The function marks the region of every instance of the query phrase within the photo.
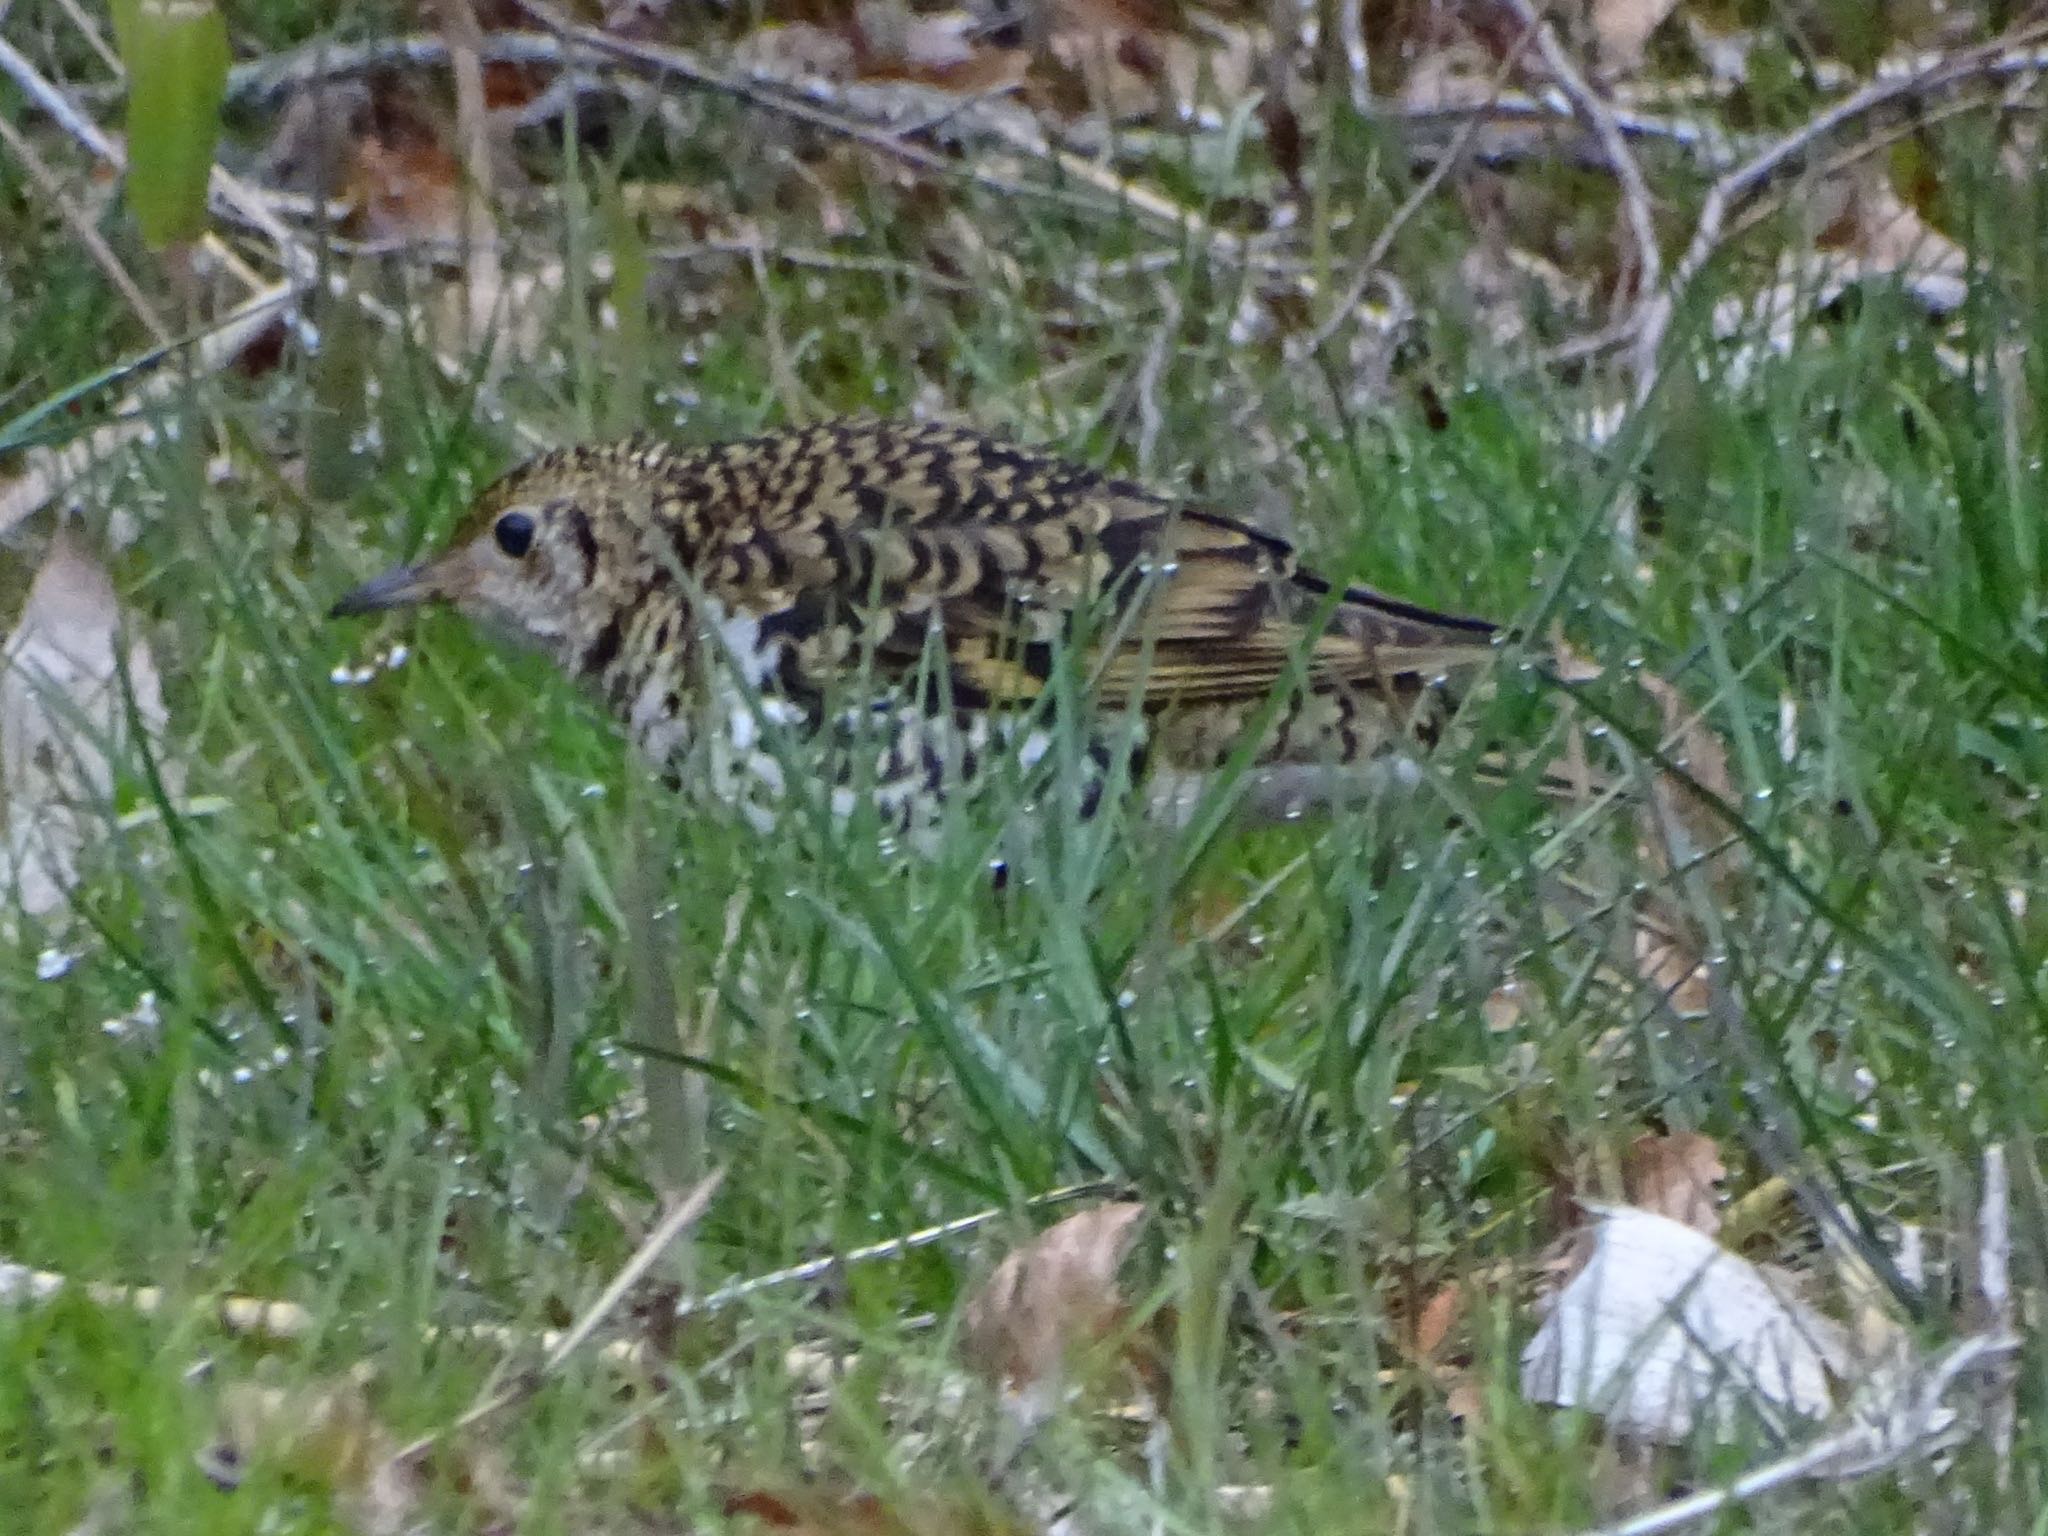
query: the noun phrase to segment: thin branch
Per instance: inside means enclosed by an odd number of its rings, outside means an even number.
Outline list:
[[[6,117],[0,115],[0,139],[56,209],[61,219],[159,343],[168,347],[173,339],[171,330],[149,298],[141,290],[130,273],[101,236],[95,224],[71,198],[62,183],[33,146]]]
[[[208,376],[228,366],[260,331],[291,311],[299,292],[290,283],[279,283],[252,296],[201,334],[192,345],[193,358],[185,371],[161,368],[114,406],[114,418],[88,433],[57,446],[32,448],[22,456],[21,472],[0,486],[0,537],[84,475],[92,465],[125,445],[148,440],[155,430],[155,407],[171,392],[186,385],[190,378]],[[149,361],[157,365],[173,349],[158,348]]]
[[[536,1370],[522,1375],[511,1386],[486,1391],[451,1424],[426,1434],[395,1453],[389,1460],[394,1466],[414,1461],[448,1435],[458,1434],[533,1394],[542,1380],[562,1366],[596,1331],[637,1283],[681,1235],[701,1217],[725,1177],[722,1169],[710,1173],[687,1193],[661,1219],[597,1297],[554,1344]]]
[[[2011,1277],[2012,1241],[2010,1179],[2004,1145],[1994,1142],[1984,1151],[1978,1225],[1977,1289],[1985,1328],[1999,1332],[2012,1332],[2016,1323]],[[2016,1422],[2016,1382],[2008,1380],[1993,1394],[1985,1410],[1985,1425],[1993,1454],[1996,1485],[2002,1493],[2011,1487],[2012,1453]]]
[[[454,79],[465,188],[461,236],[465,259],[463,345],[472,349],[486,333],[503,292],[499,236],[493,212],[495,176],[481,61],[483,35],[470,0],[437,0],[450,47],[449,64]],[[488,365],[494,372],[504,364],[503,353],[493,347]]]
[[[1533,35],[1547,71],[1572,107],[1574,114],[1594,137],[1618,183],[1636,257],[1635,287],[1639,295],[1655,292],[1662,282],[1662,267],[1649,191],[1640,166],[1621,131],[1611,106],[1591,88],[1562,45],[1550,24],[1538,13],[1532,0],[1508,0],[1509,8]]]
[[[1581,1536],[1656,1536],[1708,1518],[1786,1486],[1811,1479],[1843,1480],[1864,1476],[1932,1455],[1956,1443],[1967,1431],[1966,1423],[1943,1400],[1962,1376],[1981,1367],[2001,1362],[2018,1350],[2019,1338],[2008,1332],[1971,1336],[1950,1347],[1869,1414],[1857,1415],[1850,1424],[1785,1457],[1749,1471],[1722,1488],[1703,1490],[1623,1521],[1583,1532]]]
[[[1633,361],[1637,385],[1635,405],[1639,410],[1654,386],[1662,350],[1679,303],[1721,247],[1729,218],[1748,200],[1786,172],[1801,165],[1820,144],[1872,113],[1977,79],[2037,75],[2048,68],[2048,49],[2037,46],[2048,29],[2036,26],[1958,53],[1929,60],[1910,72],[1885,75],[1814,116],[1795,131],[1775,141],[1717,180],[1705,196],[1693,235],[1662,288],[1641,302],[1633,319]]]
[[[1028,196],[1088,208],[1064,189],[1005,174],[995,163],[972,157],[956,160],[931,151],[897,131],[825,106],[777,85],[716,70],[688,50],[622,39],[576,21],[545,0],[517,0],[522,10],[553,34],[588,51],[793,120],[873,149],[915,170],[946,177],[963,178],[1007,196]],[[1217,229],[1199,214],[1088,159],[1048,143],[1037,129],[1027,132],[1002,117],[981,114],[980,125],[1011,148],[1050,162],[1065,178],[1107,194],[1124,208],[1175,234],[1197,238],[1226,260],[1241,261],[1251,245],[1245,238]]]

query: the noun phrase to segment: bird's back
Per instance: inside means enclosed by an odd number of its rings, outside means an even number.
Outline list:
[[[1339,590],[1299,565],[1293,546],[1233,518],[1179,502],[1084,466],[959,426],[845,421],[780,431],[696,451],[654,450],[667,491],[659,503],[704,590],[728,609],[760,618],[771,642],[789,651],[791,682],[830,671],[858,652],[886,671],[928,664],[935,636],[942,645],[956,702],[976,706],[1033,698],[1045,688],[1060,645],[1078,642],[1089,650],[1089,674],[1108,699],[1138,702],[1147,712],[1261,700],[1297,664],[1310,686],[1405,695],[1488,653],[1493,625],[1412,606],[1359,587]]]

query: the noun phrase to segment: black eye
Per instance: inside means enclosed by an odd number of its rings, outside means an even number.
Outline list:
[[[504,553],[514,558],[523,557],[531,547],[535,525],[529,515],[522,512],[509,512],[500,517],[495,524],[493,531],[496,542]]]

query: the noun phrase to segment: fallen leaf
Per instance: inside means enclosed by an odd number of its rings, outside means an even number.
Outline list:
[[[346,1383],[283,1387],[243,1382],[231,1384],[221,1393],[219,1438],[203,1459],[207,1472],[226,1489],[238,1487],[248,1465],[258,1460],[275,1466],[286,1475],[328,1491],[341,1524],[357,1536],[397,1536],[412,1526],[425,1491],[416,1467],[396,1459],[401,1443],[374,1415],[359,1385]]]
[[[752,1488],[726,1496],[721,1507],[726,1518],[751,1522],[755,1526],[807,1536],[1020,1536],[1027,1527],[988,1498],[922,1495],[885,1499],[871,1493],[821,1482],[792,1489]]]
[[[1667,927],[1655,922],[1639,922],[1633,939],[1637,973],[1663,999],[1674,1015],[1682,1019],[1703,1018],[1711,1011],[1711,977],[1699,955]]]
[[[1874,167],[1852,183],[1846,227],[1836,226],[1834,243],[1856,260],[1858,276],[1883,275],[1898,277],[1904,287],[1934,313],[1945,314],[1961,306],[1967,295],[1968,253],[1962,245],[1926,221],[1920,212],[1902,198],[1889,179]]]
[[[462,168],[455,154],[434,139],[409,137],[388,140],[373,133],[357,141],[345,198],[354,208],[349,228],[356,237],[371,242],[420,243],[455,243],[463,237],[464,203]]]
[[[160,741],[167,720],[158,673],[146,642],[135,638],[122,653],[123,621],[111,579],[68,527],[56,535],[0,657],[0,786],[6,797],[6,847],[0,854],[0,882],[32,917],[47,914],[63,904],[77,880],[84,853],[110,821],[113,793],[130,728],[120,680],[124,666],[137,720],[151,740]]]
[[[207,1474],[227,1490],[238,1487],[250,1463],[266,1462],[293,1479],[326,1491],[338,1524],[353,1536],[398,1536],[422,1530],[428,1496],[438,1484],[460,1501],[468,1517],[464,1529],[515,1530],[523,1498],[496,1452],[469,1444],[436,1446],[414,1456],[373,1411],[360,1380],[347,1379],[284,1386],[233,1382],[221,1392],[218,1440],[201,1458]]]
[[[793,83],[814,79],[841,81],[855,77],[858,51],[855,40],[844,32],[806,22],[792,22],[755,28],[734,47],[733,60],[745,72],[755,77]]]
[[[1701,1426],[1718,1438],[1730,1438],[1744,1416],[1762,1417],[1783,1430],[1785,1418],[1818,1419],[1833,1410],[1830,1375],[1847,1376],[1850,1358],[1842,1330],[1760,1270],[1691,1227],[1650,1210],[1587,1205],[1595,1219],[1587,1260],[1550,1300],[1547,1316],[1522,1354],[1522,1394],[1533,1402],[1601,1412],[1611,1430],[1664,1444],[1684,1441]]]
[[[1494,989],[1483,1003],[1481,1009],[1482,1018],[1488,1030],[1494,1033],[1505,1033],[1515,1028],[1520,1022],[1523,1012],[1523,988],[1520,980],[1510,979]]]
[[[314,198],[338,197],[345,192],[355,160],[358,140],[368,129],[377,108],[369,85],[359,80],[319,81],[291,94],[257,165],[264,185]]]
[[[979,94],[1016,85],[1023,80],[1029,57],[1023,49],[986,46],[977,35],[983,24],[970,12],[958,9],[937,13],[914,13],[900,0],[859,0],[854,9],[854,44],[859,75],[874,79],[904,79],[964,94]]]
[[[1243,100],[1251,92],[1258,41],[1252,33],[1211,18],[1187,18],[1187,25],[1171,26],[1164,8],[1138,0],[1060,0],[1052,6],[1046,51],[1059,66],[1081,82],[1086,108],[1115,121],[1144,116],[1166,108],[1181,116],[1192,114],[1203,100],[1229,102]]]
[[[1604,675],[1605,667],[1569,643],[1560,624],[1553,625],[1550,637],[1552,669],[1557,679],[1564,683],[1578,683],[1596,680]]]
[[[1647,1132],[1632,1143],[1622,1165],[1627,1196],[1634,1206],[1674,1219],[1709,1237],[1717,1237],[1721,1226],[1720,1185],[1728,1174],[1715,1140],[1699,1133],[1684,1131],[1661,1134]]]
[[[1593,0],[1590,21],[1597,43],[1602,70],[1610,74],[1631,73],[1642,64],[1647,41],[1675,8],[1677,0]]]
[[[1967,299],[1970,259],[1965,247],[1926,221],[1875,168],[1825,180],[1806,194],[1803,210],[1818,248],[1781,254],[1772,281],[1752,294],[1725,297],[1716,304],[1709,321],[1715,338],[1735,343],[1722,368],[1724,386],[1740,388],[1767,358],[1790,355],[1813,317],[1835,305],[1847,292],[1866,283],[1889,284],[1904,292],[1936,319],[1952,315]]]
[[[1670,682],[1647,671],[1637,673],[1637,683],[1657,704],[1662,717],[1661,742],[1671,761],[1686,776],[1659,771],[1639,815],[1642,856],[1651,867],[1681,873],[1703,860],[1707,879],[1722,893],[1747,860],[1742,845],[1728,843],[1727,828],[1703,798],[1709,794],[1725,805],[1741,802],[1729,770],[1727,749],[1705,719]],[[1648,900],[1633,937],[1637,972],[1681,1019],[1704,1016],[1711,1009],[1712,983],[1694,925],[1674,899],[1655,898]]]
[[[1009,1397],[1025,1422],[1036,1422],[1057,1406],[1090,1349],[1116,1334],[1129,1320],[1129,1305],[1117,1281],[1147,1208],[1139,1202],[1101,1204],[1064,1219],[1003,1259],[965,1305],[961,1349],[972,1367]]]
[[[1728,802],[1740,799],[1730,774],[1726,747],[1706,721],[1704,711],[1695,710],[1674,685],[1645,669],[1637,673],[1638,684],[1657,703],[1662,717],[1662,736],[1670,757],[1701,788]]]
[[[1442,1346],[1457,1315],[1463,1299],[1461,1286],[1455,1280],[1439,1288],[1423,1306],[1416,1319],[1413,1346],[1416,1355],[1427,1361],[1434,1356]]]

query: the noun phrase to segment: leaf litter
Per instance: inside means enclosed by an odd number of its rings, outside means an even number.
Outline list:
[[[6,798],[6,838],[0,882],[29,917],[44,917],[66,904],[93,849],[112,826],[115,791],[139,725],[149,750],[160,758],[168,719],[160,679],[148,642],[129,628],[108,573],[68,525],[57,532],[5,644],[0,683],[0,786]],[[176,771],[166,765],[167,784],[176,784]]]

